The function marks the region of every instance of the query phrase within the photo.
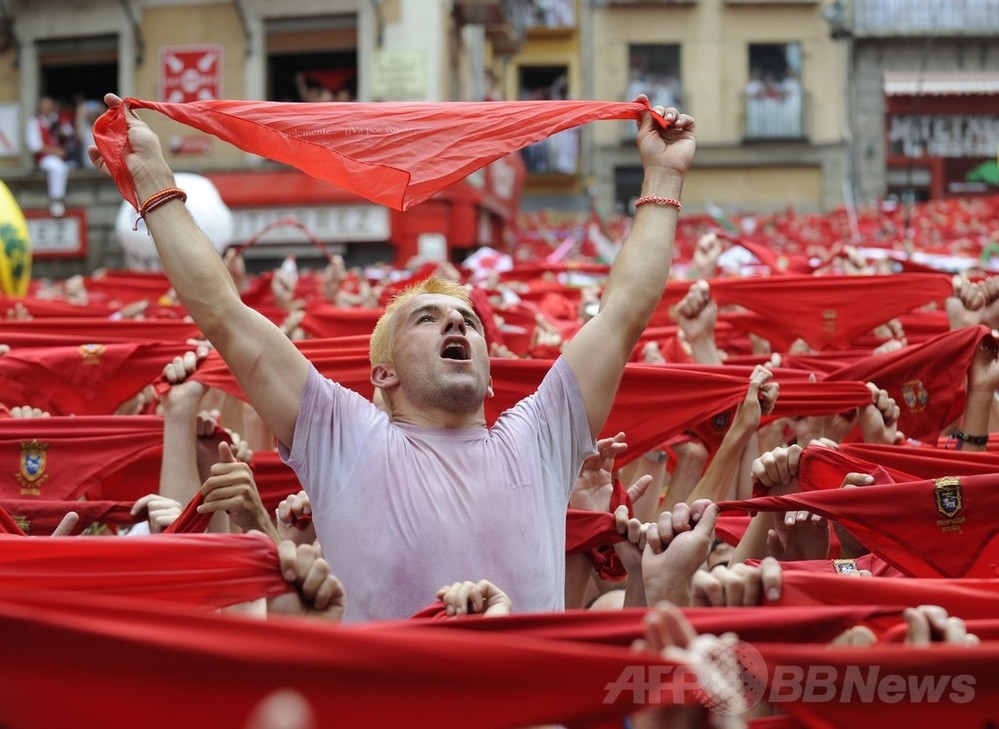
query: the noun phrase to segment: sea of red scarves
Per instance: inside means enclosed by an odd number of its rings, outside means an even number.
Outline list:
[[[254,704],[272,690],[292,686],[308,700],[320,726],[440,726],[460,717],[485,728],[557,723],[572,727],[606,726],[641,706],[662,701],[693,705],[697,699],[681,669],[657,655],[632,651],[646,611],[520,615],[497,619],[419,620],[349,626],[276,618],[265,622],[213,610],[285,592],[273,544],[260,535],[207,535],[196,495],[166,535],[112,539],[47,538],[68,508],[79,511],[82,524],[129,524],[133,501],[158,487],[163,421],[151,415],[111,417],[123,401],[147,384],[168,387],[156,374],[199,335],[159,274],[111,273],[86,279],[89,301],[77,305],[36,296],[0,304],[23,307],[33,319],[0,321],[0,342],[12,348],[0,361],[0,400],[8,407],[31,403],[53,413],[52,419],[0,419],[0,629],[8,658],[0,663],[0,724],[13,729],[68,726],[241,727]],[[883,446],[846,442],[838,452],[807,449],[801,465],[801,493],[727,502],[717,533],[735,542],[753,513],[806,509],[847,525],[874,553],[855,562],[877,576],[851,579],[836,573],[830,559],[792,565],[784,572],[781,598],[758,608],[689,609],[685,613],[699,632],[736,632],[765,660],[770,700],[785,716],[759,726],[938,725],[973,726],[999,722],[999,513],[994,472],[999,456],[915,445]],[[949,277],[906,258],[895,276],[812,276],[804,241],[815,231],[843,240],[845,217],[800,218],[778,213],[767,224],[783,243],[748,233],[742,242],[770,269],[771,277],[710,280],[717,303],[743,309],[720,314],[716,335],[731,357],[721,368],[686,364],[671,311],[690,283],[671,282],[641,344],[654,341],[676,362],[628,365],[604,434],[625,431],[630,446],[620,466],[682,433],[695,433],[714,449],[746,391],[749,370],[764,359],[750,352],[750,335],[763,336],[784,352],[800,337],[817,352],[785,355],[774,374],[781,387],[775,417],[836,414],[871,401],[864,382],[873,380],[901,405],[900,429],[930,444],[964,409],[963,375],[988,328],[971,326],[951,333],[941,305],[952,289]],[[314,174],[382,204],[405,210],[497,157],[556,132],[596,119],[637,119],[643,104],[589,102],[351,105],[213,101],[181,105],[132,99],[128,102]],[[537,387],[558,349],[535,346],[529,334],[539,315],[566,338],[577,330],[580,288],[557,280],[571,273],[606,274],[606,265],[552,261],[518,266],[502,278],[522,282],[521,303],[501,311],[503,328],[489,316],[490,298],[480,289],[472,299],[486,320],[489,340],[535,359],[492,359],[495,397],[486,403],[489,421]],[[315,338],[298,344],[322,373],[370,397],[367,337],[381,309],[338,309],[321,300],[318,276],[304,274],[295,290],[307,307],[300,327]],[[978,648],[902,646],[902,608],[940,604],[985,641]],[[567,543],[612,575],[609,545],[620,539],[608,514],[569,513]],[[120,160],[126,142],[123,106],[102,116],[94,134],[124,197],[137,207],[134,186]],[[252,464],[267,511],[300,486],[274,452],[256,453]],[[910,346],[877,356],[872,328],[897,316]],[[212,353],[194,376],[203,383],[243,397],[224,363]],[[883,641],[873,648],[829,648],[828,641],[857,623],[869,626]],[[995,218],[996,204],[986,201],[943,209],[965,228]],[[283,318],[262,275],[243,297],[275,322]],[[890,216],[860,218],[863,233],[874,238],[900,226]],[[657,681],[611,694],[609,688],[639,668]],[[845,472],[875,473],[873,486],[839,490]],[[687,259],[697,226],[689,220],[677,241],[678,255]],[[921,231],[942,214],[929,206],[912,219]],[[119,317],[122,306],[144,301],[145,319]],[[951,231],[951,247],[976,256],[981,250]]]

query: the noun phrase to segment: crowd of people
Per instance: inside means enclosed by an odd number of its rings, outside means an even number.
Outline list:
[[[8,443],[1,508],[0,621],[14,641],[57,635],[32,661],[30,677],[58,675],[66,655],[97,639],[91,679],[71,681],[72,706],[0,703],[0,722],[10,727],[60,725],[72,717],[125,716],[166,686],[206,698],[200,720],[233,727],[311,727],[344,723],[440,725],[447,710],[484,726],[830,726],[914,717],[982,726],[999,717],[992,674],[999,631],[994,533],[999,372],[999,278],[988,276],[986,251],[995,239],[994,201],[949,204],[954,223],[940,226],[943,207],[921,209],[901,222],[888,210],[861,211],[860,221],[785,213],[758,219],[738,237],[706,219],[680,216],[683,183],[696,153],[694,119],[656,105],[642,114],[636,137],[645,175],[634,214],[617,229],[596,222],[572,252],[524,261],[545,244],[525,235],[502,268],[415,261],[405,269],[350,269],[335,257],[325,269],[248,274],[236,248],[220,257],[189,214],[154,133],[129,112],[127,165],[165,273],[104,272],[62,281],[37,281],[0,324],[0,439]],[[965,262],[956,277],[913,260],[924,246]],[[95,684],[137,673],[146,691],[103,692]],[[139,723],[175,727],[181,709],[167,706]],[[930,701],[910,686],[958,676]],[[843,677],[876,669],[870,692]],[[882,690],[877,673],[902,679],[903,689]],[[102,171],[110,163],[92,146],[89,159]]]

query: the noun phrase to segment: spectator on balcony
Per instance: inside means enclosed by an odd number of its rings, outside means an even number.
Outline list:
[[[295,78],[297,91],[301,100],[307,102],[329,102],[338,100],[333,91],[324,85],[316,83],[311,81],[304,72],[299,72]]]
[[[33,154],[36,164],[47,174],[47,187],[50,213],[55,217],[61,217],[65,212],[65,198],[70,167],[75,166],[74,152],[79,148],[72,118],[62,114],[53,98],[46,96],[39,100],[36,115],[29,120],[26,130],[26,145]]]
[[[757,67],[753,67],[750,73],[750,77],[746,85],[745,94],[747,101],[762,98],[765,94],[766,88],[763,82],[761,70]]]

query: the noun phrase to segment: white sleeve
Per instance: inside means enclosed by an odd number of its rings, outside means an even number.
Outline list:
[[[43,148],[43,142],[40,127],[36,118],[31,118],[27,124],[25,137],[27,146],[30,152],[37,153]]]

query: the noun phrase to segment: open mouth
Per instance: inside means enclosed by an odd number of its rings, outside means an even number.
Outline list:
[[[466,361],[470,359],[470,353],[466,344],[459,341],[452,341],[444,345],[440,356],[445,359],[457,360],[462,361]]]

